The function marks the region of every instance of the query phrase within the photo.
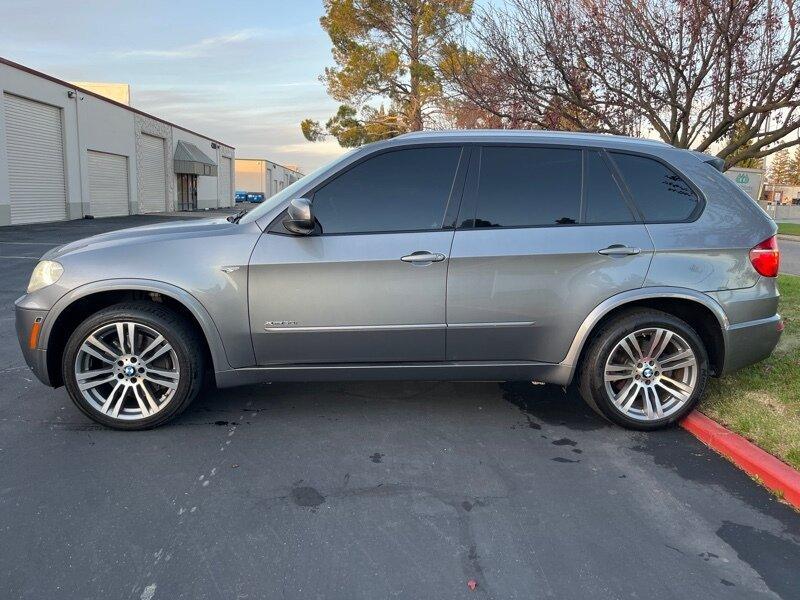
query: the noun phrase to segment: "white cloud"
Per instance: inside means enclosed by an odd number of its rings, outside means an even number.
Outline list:
[[[321,83],[317,80],[312,80],[308,81],[288,82],[283,83],[267,84],[263,84],[266,88],[273,87],[279,88],[302,87],[318,87]]]
[[[323,158],[332,158],[343,154],[347,149],[341,147],[335,139],[328,139],[318,142],[305,142],[279,145],[274,147],[274,151],[288,155],[303,154],[301,155],[312,156]]]
[[[218,51],[221,46],[227,46],[241,44],[262,36],[262,32],[254,29],[245,29],[233,33],[204,38],[198,42],[169,49],[147,49],[123,51],[114,53],[117,58],[145,58],[178,59],[200,58],[210,55],[213,51]]]

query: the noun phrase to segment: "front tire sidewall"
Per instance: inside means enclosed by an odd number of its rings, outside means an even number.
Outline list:
[[[704,392],[708,377],[708,357],[703,342],[692,328],[683,321],[669,314],[656,311],[643,311],[634,313],[616,320],[603,330],[594,340],[585,357],[581,379],[581,391],[588,404],[604,417],[614,423],[630,429],[648,431],[667,427],[679,421],[692,410]],[[633,332],[651,327],[664,328],[680,335],[690,346],[695,355],[698,365],[698,373],[695,388],[690,398],[678,411],[661,419],[649,421],[638,420],[625,415],[615,408],[605,389],[604,375],[606,362],[617,343],[622,339]]]
[[[194,347],[185,330],[168,314],[162,314],[162,310],[143,310],[135,308],[110,308],[90,317],[78,326],[68,340],[63,357],[62,366],[63,377],[67,391],[78,408],[91,419],[105,426],[122,430],[139,430],[152,428],[161,425],[182,412],[195,396],[199,388],[199,383],[202,379],[202,367],[198,357],[190,353],[190,348]],[[75,370],[76,357],[81,346],[89,335],[102,326],[119,321],[127,321],[148,326],[160,333],[172,347],[176,354],[181,375],[175,393],[166,406],[155,414],[143,419],[128,421],[114,418],[103,414],[94,408],[84,399],[76,381]]]

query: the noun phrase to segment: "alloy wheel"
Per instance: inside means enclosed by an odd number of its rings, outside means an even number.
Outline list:
[[[77,352],[74,369],[76,383],[83,397],[93,409],[104,415],[117,419],[130,421],[148,418],[161,411],[175,395],[180,379],[180,372],[177,354],[169,342],[153,328],[139,323],[124,321],[103,325],[87,336]]]
[[[678,333],[659,327],[638,330],[624,337],[615,345],[606,362],[604,370],[605,389],[614,407],[624,416],[640,421],[651,421],[666,418],[678,411],[691,399],[698,380],[698,361],[690,345]]]

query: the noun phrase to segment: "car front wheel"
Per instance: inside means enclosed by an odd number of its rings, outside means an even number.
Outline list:
[[[708,357],[703,343],[693,328],[679,318],[664,312],[647,309],[635,309],[608,321],[594,336],[584,356],[579,377],[581,395],[593,409],[608,420],[628,428],[643,430],[654,430],[673,424],[690,412],[703,393],[708,376]]]
[[[125,303],[107,308],[89,317],[78,326],[68,340],[64,353],[62,366],[64,381],[69,394],[79,409],[96,422],[117,429],[147,429],[161,425],[181,413],[195,397],[202,386],[203,359],[196,333],[183,318],[164,307],[151,303]]]

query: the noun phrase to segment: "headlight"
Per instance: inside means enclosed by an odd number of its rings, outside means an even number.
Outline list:
[[[39,262],[33,270],[27,290],[30,293],[50,285],[58,281],[63,273],[63,266],[55,261],[44,260]]]

